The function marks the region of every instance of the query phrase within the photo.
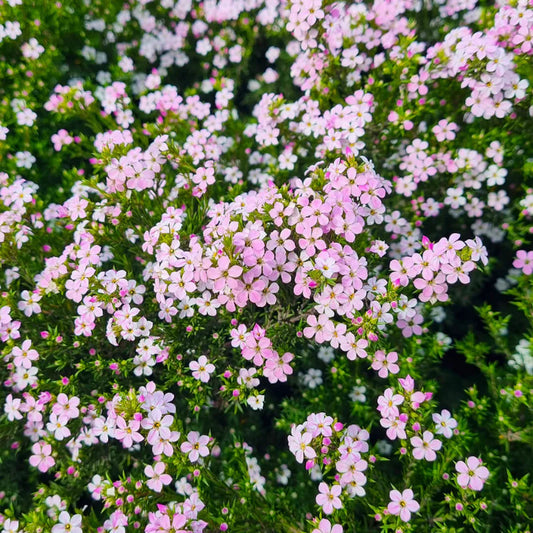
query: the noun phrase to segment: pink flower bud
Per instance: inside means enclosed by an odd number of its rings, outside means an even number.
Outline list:
[[[398,380],[403,389],[407,392],[412,392],[414,389],[414,379],[409,375],[408,375],[404,378],[399,378]]]

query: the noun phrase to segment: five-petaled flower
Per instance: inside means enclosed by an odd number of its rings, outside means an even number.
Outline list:
[[[172,478],[169,474],[165,474],[166,465],[162,462],[158,462],[153,466],[147,465],[144,470],[145,475],[150,479],[147,482],[147,486],[151,489],[156,492],[161,492],[164,485],[168,485],[172,482]]]
[[[342,491],[342,487],[336,483],[330,487],[323,481],[319,486],[319,493],[316,497],[316,503],[321,506],[324,513],[331,514],[335,511],[333,510],[342,508],[342,503],[339,497]]]
[[[411,513],[415,513],[420,509],[420,505],[414,498],[414,492],[410,489],[406,489],[401,493],[397,490],[390,491],[390,498],[391,500],[387,507],[387,509],[390,514],[399,516],[402,521],[407,522],[411,519]]]
[[[410,441],[413,446],[413,457],[418,460],[424,459],[428,461],[434,461],[436,458],[436,451],[440,450],[442,446],[442,442],[434,438],[433,434],[429,431],[424,431],[422,437],[422,438],[416,436],[411,438]]]
[[[76,514],[71,517],[69,513],[65,511],[63,511],[59,514],[58,523],[52,527],[51,533],[82,533],[82,527],[81,529],[82,519],[82,515]]]
[[[467,457],[466,464],[463,460],[456,463],[456,471],[458,472],[457,481],[460,487],[464,489],[468,488],[479,492],[482,489],[485,482],[489,476],[489,471],[486,467],[482,465],[482,461],[474,456]]]
[[[180,448],[183,453],[187,453],[190,461],[194,463],[198,461],[200,457],[206,457],[209,453],[209,448],[206,446],[209,442],[209,436],[205,435],[201,435],[195,431],[190,431],[187,436],[187,441],[181,444]]]

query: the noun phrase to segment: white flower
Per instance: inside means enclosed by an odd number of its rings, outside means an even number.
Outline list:
[[[438,323],[441,323],[446,317],[446,313],[443,307],[441,306],[434,306],[430,311],[430,318],[434,321]]]
[[[15,520],[7,519],[3,524],[3,528],[2,533],[17,533],[19,530],[19,522]]]
[[[322,371],[319,369],[309,369],[307,373],[300,375],[300,377],[302,384],[310,388],[310,389],[314,389],[319,386],[323,383],[322,375]]]
[[[523,338],[525,339],[521,339],[515,349],[515,353],[511,357],[508,363],[511,367],[516,369],[521,368],[525,369],[526,373],[533,376],[533,343],[527,339]]]
[[[291,472],[289,468],[288,468],[286,464],[282,464],[279,471],[276,474],[276,480],[279,484],[286,485],[288,484],[289,479],[291,476]]]
[[[36,159],[30,152],[26,151],[20,152],[20,151],[15,154],[16,162],[16,166],[20,168],[24,168],[29,169],[32,167],[33,163],[35,163]]]
[[[323,477],[322,474],[319,464],[315,464],[311,469],[309,472],[310,473],[310,477],[312,481],[321,481]]]
[[[66,511],[62,511],[59,516],[59,523],[52,528],[51,533],[82,533],[81,523],[82,519],[81,515],[77,514],[71,517]]]
[[[324,345],[319,348],[317,355],[318,358],[325,363],[329,363],[333,360],[335,356],[334,349],[330,346],[329,346]]]
[[[279,48],[272,46],[266,51],[265,56],[270,63],[274,63],[278,58],[281,52]]]
[[[366,400],[365,391],[366,393],[366,387],[364,386],[354,386],[354,387],[349,397],[354,402],[364,403]]]
[[[448,336],[442,332],[437,332],[436,337],[436,339],[442,347],[446,350],[450,347],[452,343],[452,339]]]
[[[249,397],[247,400],[248,405],[254,410],[262,410],[264,405],[264,395],[259,394],[259,395]]]
[[[389,455],[392,451],[393,446],[388,442],[385,440],[380,440],[376,442],[376,447],[379,453],[385,455]]]

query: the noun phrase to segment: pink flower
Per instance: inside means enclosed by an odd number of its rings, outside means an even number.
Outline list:
[[[321,482],[319,486],[319,493],[316,497],[316,503],[322,506],[323,512],[327,514],[333,514],[334,509],[338,509],[342,508],[342,503],[339,497],[342,491],[341,485],[334,485],[330,488],[325,482]]]
[[[54,413],[50,413],[50,420],[46,427],[49,432],[54,435],[54,438],[59,441],[70,436],[72,434],[66,425],[70,419],[64,415],[57,415]]]
[[[11,310],[9,306],[2,306],[0,309],[0,325],[10,324],[11,320],[10,313]]]
[[[398,378],[398,380],[403,389],[407,392],[413,392],[415,383],[413,378],[408,374],[405,378]]]
[[[451,413],[445,409],[439,414],[433,412],[432,418],[436,425],[436,433],[442,435],[447,438],[451,438],[453,434],[453,429],[457,428],[457,421],[451,417]]]
[[[116,422],[115,434],[115,438],[121,441],[124,448],[130,448],[134,442],[140,442],[144,440],[144,437],[138,431],[140,427],[140,423],[138,420],[132,419],[127,424],[125,420],[122,416],[118,416]]]
[[[332,525],[328,519],[322,519],[319,523],[317,528],[312,531],[312,533],[343,533],[343,529],[341,525],[338,524]]]
[[[57,401],[52,408],[52,413],[59,415],[64,415],[70,419],[75,418],[79,416],[79,411],[78,406],[80,402],[79,398],[75,396],[69,399],[67,395],[61,392],[57,397]]]
[[[378,372],[379,377],[384,378],[388,376],[389,372],[392,374],[397,374],[400,369],[396,362],[398,359],[398,354],[395,352],[391,352],[386,355],[382,350],[375,351],[374,360],[371,367]]]
[[[18,398],[13,399],[13,397],[10,393],[6,398],[4,407],[4,411],[6,414],[9,421],[19,420],[22,419],[22,415],[20,412],[21,404],[21,400]]]
[[[402,404],[404,400],[403,396],[399,394],[394,394],[393,389],[387,388],[382,396],[378,397],[378,410],[384,418],[391,418],[399,416],[399,411],[397,406]]]
[[[399,515],[402,521],[407,522],[411,519],[411,513],[417,512],[420,508],[420,505],[414,499],[414,495],[412,489],[406,489],[401,493],[397,490],[390,491],[390,497],[391,501],[388,505],[387,509],[390,514],[395,515]]]
[[[249,335],[246,340],[246,344],[242,349],[242,355],[245,359],[250,360],[257,366],[261,366],[264,359],[269,359],[275,355],[271,347],[272,345],[270,339],[264,336],[257,338],[253,335]]]
[[[409,282],[409,274],[403,260],[397,260],[395,259],[391,261],[390,266],[391,271],[390,278],[395,284],[403,286],[407,286]]]
[[[331,426],[333,422],[333,418],[322,412],[320,413],[313,413],[308,416],[307,421],[307,428],[312,434],[313,438],[319,435],[326,437],[330,437],[332,434],[332,430]]]
[[[367,353],[365,349],[368,347],[368,340],[361,338],[356,341],[354,334],[350,332],[341,340],[340,345],[341,350],[346,351],[346,357],[350,360],[354,360],[358,357],[363,358],[367,358]]]
[[[242,274],[242,267],[238,265],[231,266],[229,258],[226,256],[221,256],[218,261],[217,267],[212,267],[208,269],[207,274],[208,278],[214,280],[214,290],[218,292],[223,290],[226,285],[231,288],[234,288],[237,284],[235,280],[237,278]],[[195,287],[193,283],[190,283],[187,292],[192,292]],[[188,273],[184,273],[184,281]],[[176,293],[177,297],[181,297]],[[186,284],[184,289],[187,289]],[[172,286],[170,288],[172,291]]]
[[[275,351],[274,355],[266,361],[263,371],[263,376],[267,378],[270,383],[285,382],[287,381],[287,375],[292,375],[293,371],[290,363],[294,357],[294,355],[287,351],[281,358]]]
[[[489,475],[488,469],[482,465],[482,460],[473,456],[467,458],[466,463],[460,460],[456,465],[456,469],[459,474],[457,477],[457,481],[461,488],[465,489],[468,488],[476,491],[480,491]]]
[[[36,443],[32,446],[32,450],[33,454],[29,460],[30,464],[35,467],[40,471],[44,473],[48,471],[55,463],[55,459],[51,456],[52,450],[52,446],[42,441]]]
[[[455,132],[459,129],[457,125],[453,122],[449,123],[447,120],[443,119],[435,126],[434,126],[432,130],[436,137],[437,141],[442,142],[446,140],[453,140],[455,137]]]
[[[441,441],[434,439],[433,434],[429,431],[424,431],[422,440],[420,437],[413,437],[409,440],[413,446],[413,457],[418,460],[425,459],[428,461],[433,461],[437,458],[435,452],[441,449],[442,445]]]
[[[398,417],[394,417],[392,418],[382,418],[380,421],[381,426],[387,429],[386,433],[388,438],[391,440],[395,440],[396,438],[405,439],[406,435],[405,429],[406,423]]]
[[[338,272],[339,268],[334,258],[325,251],[317,256],[315,264],[315,268],[320,271],[325,278],[331,278]]]
[[[170,427],[173,421],[173,417],[169,414],[163,415],[161,411],[157,408],[147,414],[149,415],[142,420],[141,424],[143,429],[149,430],[147,441],[149,444],[153,445],[161,433],[166,438],[171,434]]]
[[[19,528],[19,521],[8,519],[2,523],[3,529],[2,533],[17,533],[20,531]]]
[[[367,469],[368,465],[367,461],[360,459],[360,455],[352,448],[351,452],[345,454],[345,458],[339,461],[335,464],[338,473],[342,474],[340,481],[341,486],[351,485],[355,484],[361,488],[365,485],[367,480],[363,472]],[[355,443],[354,448],[358,447]]]
[[[41,307],[37,302],[42,298],[38,294],[32,293],[24,289],[21,293],[22,300],[18,302],[18,308],[28,317],[35,313],[36,314],[41,313]]]
[[[201,435],[195,431],[190,431],[187,436],[187,441],[183,443],[180,448],[183,453],[188,453],[190,457],[188,457],[191,462],[197,462],[200,457],[206,457],[209,453],[209,448],[206,446],[209,442],[209,437],[206,435]]]
[[[301,433],[301,429],[294,427],[292,430],[291,434],[288,438],[289,450],[294,454],[296,459],[299,463],[303,462],[304,458],[313,459],[316,457],[316,452],[310,445],[312,438],[312,434],[308,432]]]
[[[238,307],[243,307],[247,305],[248,300],[253,303],[257,303],[261,301],[263,288],[264,290],[266,286],[265,280],[261,279],[254,280],[252,276],[250,276],[251,271],[243,275],[243,281],[237,280],[234,290],[235,296],[235,301]]]
[[[172,477],[169,475],[164,473],[166,466],[163,462],[157,462],[153,467],[149,465],[145,467],[144,472],[146,476],[150,478],[147,482],[147,486],[151,489],[156,492],[161,492],[163,485],[169,485],[172,481]]]
[[[516,256],[517,258],[514,260],[513,265],[514,268],[521,269],[525,275],[531,275],[533,272],[533,251],[526,252],[525,250],[518,250]]]
[[[307,318],[308,327],[304,328],[303,333],[306,338],[312,338],[314,335],[316,343],[322,343],[331,340],[334,327],[333,322],[328,319],[326,315],[322,314],[317,319],[316,315],[309,315]]]
[[[213,364],[209,363],[207,357],[203,355],[196,361],[190,362],[189,367],[193,372],[192,373],[193,377],[198,380],[202,382],[207,383],[210,378],[210,374],[215,371],[215,367]]]
[[[235,328],[230,331],[230,335],[232,339],[231,341],[231,345],[236,348],[241,348],[241,349],[245,346],[246,342],[247,334],[248,334],[246,326],[244,324],[240,324],[237,328]]]
[[[12,354],[14,357],[13,363],[18,367],[22,367],[28,369],[32,366],[30,361],[36,361],[39,357],[38,352],[34,349],[30,349],[31,345],[31,340],[26,339],[23,343],[21,348],[17,347],[13,348]]]
[[[90,203],[86,200],[77,196],[74,196],[68,200],[64,203],[64,207],[68,209],[69,217],[74,221],[80,218],[86,218],[86,213],[85,209]]]
[[[81,522],[82,524],[82,516],[78,514],[71,517],[68,512],[62,511],[58,517],[59,523],[52,528],[51,533],[82,533]]]

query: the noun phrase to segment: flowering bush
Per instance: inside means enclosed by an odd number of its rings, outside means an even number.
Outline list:
[[[445,0],[433,3],[392,0],[353,3],[315,0],[161,0],[33,2],[6,0],[0,4],[0,241],[1,435],[0,524],[2,533],[248,531],[335,533],[354,531],[526,531],[533,514],[530,483],[532,431],[530,401],[533,388],[533,163],[531,156],[533,6],[525,1]]]

